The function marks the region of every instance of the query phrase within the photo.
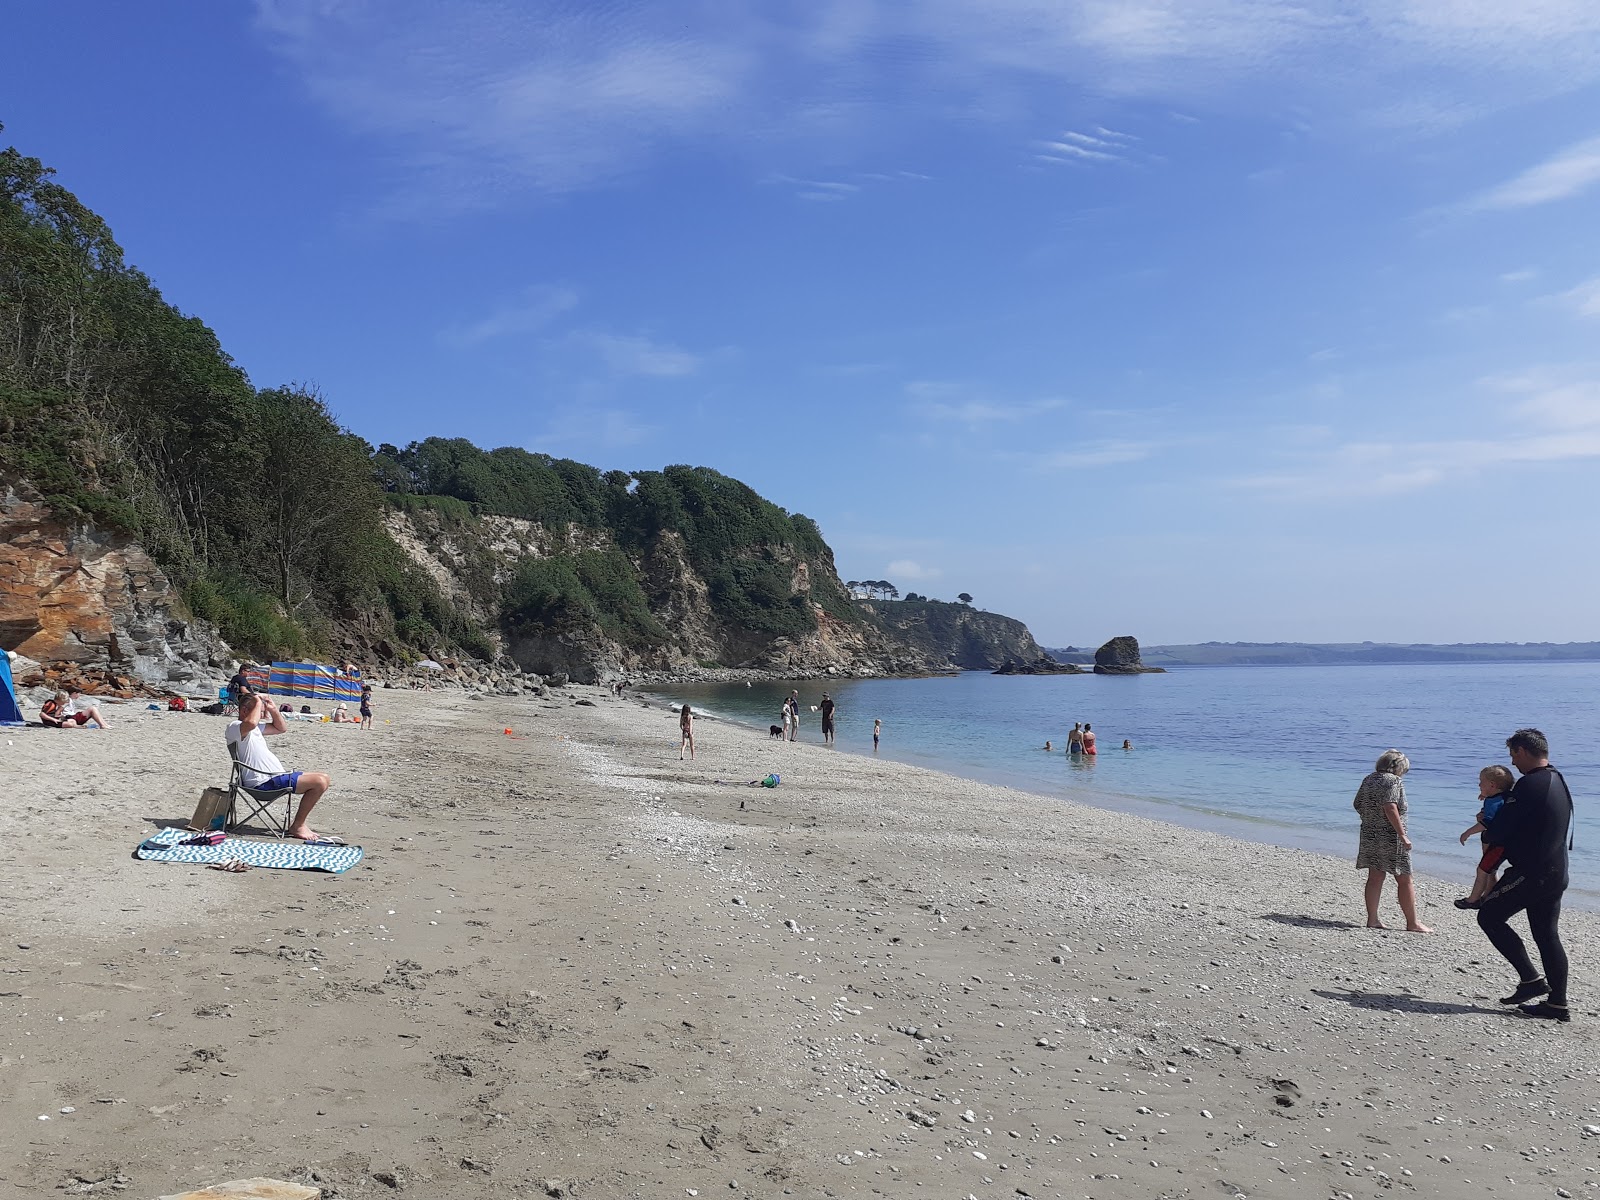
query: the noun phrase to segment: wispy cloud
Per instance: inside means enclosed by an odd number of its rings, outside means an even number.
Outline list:
[[[1487,191],[1468,203],[1467,209],[1477,211],[1519,209],[1566,199],[1582,194],[1600,180],[1600,138],[1592,138],[1576,144]]]
[[[1029,456],[1037,469],[1056,470],[1087,468],[1131,463],[1149,458],[1158,448],[1158,443],[1127,440],[1103,440],[1068,449]]]
[[[773,162],[870,161],[914,128],[959,122],[1038,124],[1060,101],[1063,80],[1110,102],[1129,97],[1193,110],[1257,108],[1261,85],[1332,120],[1439,125],[1600,82],[1600,5],[1581,0],[1211,0],[987,0],[930,0],[913,6],[792,0],[732,10],[718,0],[582,5],[556,0],[256,0],[258,30],[334,117],[389,152],[395,178],[393,209],[415,216],[499,204],[520,193],[569,191],[622,178],[688,146]],[[1516,207],[1575,194],[1595,179],[1595,143],[1585,143],[1485,195],[1489,207]],[[1051,140],[1045,152],[1065,162],[1104,163],[1123,142],[1115,128],[1087,123]],[[860,177],[795,171],[816,184],[803,194],[817,200]]]
[[[1590,317],[1600,317],[1600,276],[1585,281],[1573,288],[1559,294],[1556,298],[1581,316]]]
[[[916,582],[926,582],[940,578],[944,572],[938,568],[926,566],[910,559],[899,559],[889,563],[886,570],[889,574],[905,581]]]
[[[667,343],[657,342],[645,337],[622,335],[593,330],[585,330],[572,333],[569,339],[574,344],[594,350],[610,370],[619,375],[658,377],[680,377],[695,374],[703,364],[701,356]]]
[[[913,414],[926,420],[952,422],[973,425],[1019,423],[1065,407],[1066,402],[1058,398],[1044,398],[1019,402],[997,401],[977,393],[970,385],[958,382],[925,380],[908,383],[904,390],[911,399]]]
[[[441,333],[440,338],[445,344],[459,348],[468,348],[505,336],[534,333],[546,327],[579,304],[577,293],[567,288],[538,285],[527,289],[518,299],[475,321],[451,327]]]
[[[613,449],[640,444],[655,437],[660,431],[658,426],[642,421],[636,414],[618,409],[580,407],[565,408],[552,425],[533,441],[532,449],[548,449],[560,446],[575,446]]]
[[[1600,458],[1600,378],[1552,368],[1537,368],[1520,374],[1489,377],[1479,382],[1484,389],[1507,399],[1500,424],[1509,432],[1496,438],[1466,437],[1415,442],[1358,440],[1290,456],[1290,465],[1230,481],[1238,487],[1275,493],[1295,499],[1327,499],[1396,495],[1471,478],[1483,472],[1516,465],[1564,462]]]
[[[1126,163],[1134,161],[1133,145],[1140,139],[1132,135],[1097,125],[1093,134],[1072,130],[1064,131],[1057,139],[1041,142],[1036,157],[1040,161],[1083,164],[1104,163]]]

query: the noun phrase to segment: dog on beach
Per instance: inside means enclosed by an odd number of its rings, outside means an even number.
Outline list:
[[[769,725],[769,739],[777,739],[782,740],[785,736],[784,730],[778,725]]]

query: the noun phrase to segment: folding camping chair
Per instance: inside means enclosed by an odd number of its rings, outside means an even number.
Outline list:
[[[276,838],[285,838],[292,824],[294,793],[292,788],[267,789],[250,787],[244,783],[245,766],[237,758],[238,744],[230,742],[228,748],[232,764],[232,774],[228,791],[229,801],[227,827],[231,829],[245,825],[259,818]],[[281,820],[272,809],[280,799],[285,803]],[[239,816],[240,810],[246,810],[243,816]]]

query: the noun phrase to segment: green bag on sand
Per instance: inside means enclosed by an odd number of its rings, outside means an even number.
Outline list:
[[[781,781],[779,776],[774,773],[766,776],[760,781],[760,785],[767,788],[774,788],[778,786]]]

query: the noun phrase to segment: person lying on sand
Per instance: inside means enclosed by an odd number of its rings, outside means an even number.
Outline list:
[[[264,736],[277,736],[287,731],[283,715],[271,697],[247,693],[240,701],[240,718],[226,726],[225,737],[244,769],[244,782],[248,787],[260,789],[290,788],[301,797],[288,832],[289,837],[309,842],[336,842],[337,839],[319,837],[306,823],[313,808],[331,786],[331,777],[324,772],[286,771],[282,763],[267,747]]]
[[[98,708],[92,705],[86,707],[79,704],[76,699],[82,693],[74,690],[71,696],[65,691],[58,691],[52,699],[45,702],[40,709],[40,721],[47,727],[65,729],[80,728],[91,721],[99,729],[107,729],[106,724]]]

